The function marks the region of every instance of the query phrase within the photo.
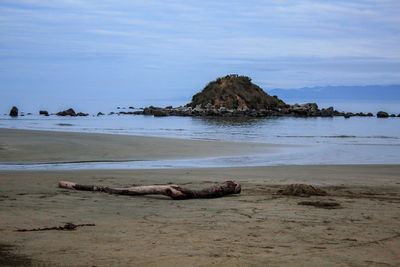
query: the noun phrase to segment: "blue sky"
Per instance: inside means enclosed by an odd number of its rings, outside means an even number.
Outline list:
[[[135,105],[160,101],[185,104],[190,100],[191,96],[217,77],[232,73],[247,75],[267,91],[271,88],[297,88],[309,86],[342,85],[400,84],[400,1],[371,0],[355,1],[200,1],[179,1],[157,0],[138,1],[28,0],[0,0],[0,97],[7,109],[11,104],[46,106],[61,108],[78,103],[82,105],[129,104]]]

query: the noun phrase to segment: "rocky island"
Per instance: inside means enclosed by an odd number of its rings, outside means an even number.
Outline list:
[[[210,82],[203,90],[192,97],[192,101],[185,106],[174,108],[170,106],[165,108],[149,106],[140,111],[130,112],[120,112],[120,114],[150,115],[159,116],[210,116],[233,117],[259,117],[282,116],[305,117],[324,117],[343,116],[347,118],[353,116],[373,116],[373,113],[351,113],[339,112],[332,107],[319,109],[316,103],[297,104],[291,105],[287,104],[276,96],[272,96],[268,94],[256,84],[252,83],[250,77],[231,74],[224,77],[218,78],[214,81]]]
[[[169,106],[164,108],[151,106],[134,111],[127,111],[111,112],[107,115],[151,115],[156,117],[169,116],[191,116],[214,117],[327,117],[342,116],[347,119],[354,116],[369,117],[375,116],[371,112],[367,113],[360,112],[356,113],[337,111],[333,107],[323,108],[319,108],[317,103],[294,104],[292,105],[286,103],[275,95],[271,96],[260,87],[252,82],[250,77],[234,74],[230,74],[210,82],[205,86],[203,90],[193,96],[192,101],[184,106],[175,107]],[[90,114],[81,112],[76,113],[71,107],[69,109],[56,113],[57,116],[69,116],[73,117],[86,116]],[[396,117],[395,113],[394,115],[383,111],[376,112],[376,117],[381,118]],[[9,116],[14,117],[18,117],[18,108],[14,106],[10,111]],[[49,116],[48,110],[40,110],[39,115]],[[106,115],[98,111],[97,116]],[[129,110],[135,109],[132,105]],[[25,115],[21,111],[21,116]],[[121,106],[116,108],[120,110]],[[399,113],[397,117],[400,117]]]

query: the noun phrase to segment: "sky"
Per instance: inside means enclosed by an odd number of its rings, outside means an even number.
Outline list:
[[[84,110],[84,106],[129,105],[143,105],[157,103],[185,104],[210,81],[231,73],[246,75],[265,90],[273,88],[295,88],[334,85],[377,85],[400,84],[400,0],[326,1],[287,1],[283,0],[267,1],[248,0],[192,1],[148,0],[144,1],[68,0],[0,0],[0,101],[2,110],[18,105],[34,108],[38,107],[58,109],[78,105]]]

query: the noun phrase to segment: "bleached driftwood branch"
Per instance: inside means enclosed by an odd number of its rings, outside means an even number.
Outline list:
[[[205,198],[214,198],[221,197],[226,195],[235,194],[239,194],[241,190],[241,185],[231,181],[226,181],[220,184],[216,185],[200,190],[192,190],[184,188],[174,184],[172,185],[157,185],[141,186],[125,188],[112,188],[104,186],[90,185],[83,185],[65,181],[59,181],[59,187],[63,188],[79,190],[92,191],[97,191],[104,192],[112,194],[131,195],[136,196],[138,195],[159,194],[171,197],[173,199],[178,200],[182,199]]]

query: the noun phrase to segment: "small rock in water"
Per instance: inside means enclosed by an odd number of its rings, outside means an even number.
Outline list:
[[[9,116],[13,117],[17,117],[18,115],[18,108],[14,106],[13,106],[11,110],[10,111]]]
[[[68,116],[66,115],[73,116],[77,116],[75,112],[71,107],[70,109],[59,112],[55,115],[60,116]]]
[[[388,118],[389,116],[389,114],[388,113],[383,111],[379,111],[377,114],[377,117],[380,118]]]
[[[49,115],[48,111],[44,110],[40,110],[39,113],[40,115],[49,116]]]

